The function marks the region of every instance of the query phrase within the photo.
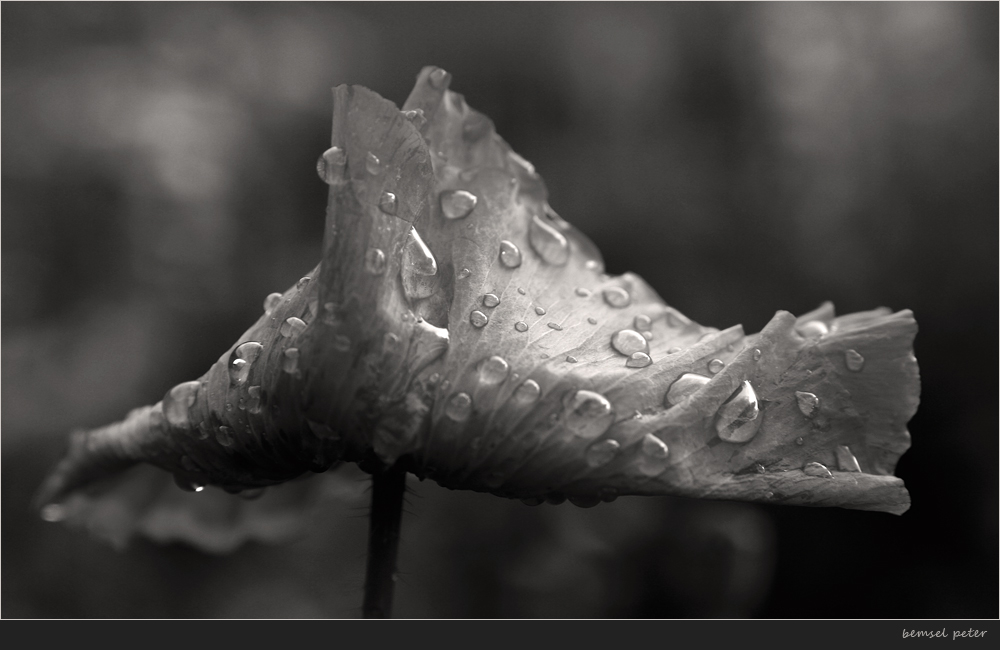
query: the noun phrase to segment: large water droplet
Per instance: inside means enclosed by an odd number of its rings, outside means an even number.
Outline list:
[[[842,445],[838,445],[835,450],[838,466],[841,471],[861,473],[861,469],[857,460],[848,446]]]
[[[529,230],[529,242],[534,250],[546,263],[556,266],[562,266],[568,262],[570,253],[569,244],[565,236],[538,216],[534,215]]]
[[[799,334],[801,336],[808,339],[815,339],[820,338],[828,334],[829,330],[826,324],[821,321],[815,320],[811,320],[797,327],[796,330]]]
[[[647,433],[640,444],[639,452],[636,458],[636,467],[641,474],[652,477],[660,474],[666,469],[669,455],[669,450],[667,445],[659,438],[651,433]]]
[[[467,419],[471,413],[472,409],[472,399],[467,393],[461,392],[452,395],[445,406],[445,415],[450,419],[457,422],[463,421]]]
[[[525,332],[528,330],[528,326],[524,321],[519,321],[515,323],[514,328],[519,332]]]
[[[482,299],[482,303],[485,307],[489,308],[493,308],[499,305],[500,301],[499,297],[494,294],[490,293],[484,295]]]
[[[381,170],[381,164],[379,159],[373,152],[369,152],[366,157],[365,163],[366,171],[372,175],[377,175]]]
[[[163,413],[167,418],[167,422],[176,427],[187,427],[190,423],[189,411],[198,398],[198,391],[201,387],[201,383],[196,381],[187,381],[182,384],[178,384],[169,390],[163,397]]]
[[[281,324],[279,332],[282,337],[295,337],[302,333],[306,328],[305,322],[296,317],[289,317]]]
[[[511,398],[520,403],[533,403],[539,399],[541,392],[539,384],[532,379],[528,379],[515,390]]]
[[[634,322],[634,326],[636,330],[642,332],[647,331],[651,328],[652,320],[649,316],[640,314],[635,317]]]
[[[344,182],[343,176],[344,168],[347,159],[346,154],[341,148],[335,146],[330,148],[320,156],[317,162],[317,172],[320,178],[326,183],[332,185]]]
[[[503,382],[507,377],[509,370],[509,365],[507,361],[501,357],[495,355],[488,358],[481,363],[479,370],[479,382],[485,385],[494,385]]]
[[[715,358],[708,362],[707,367],[709,372],[713,374],[717,374],[719,372],[725,367],[725,363],[721,359]]]
[[[850,349],[845,352],[845,362],[847,367],[850,371],[857,372],[861,371],[864,365],[865,361],[864,357],[854,349]]]
[[[270,314],[280,303],[282,299],[282,294],[278,293],[270,293],[265,299],[264,304],[264,308],[265,314]]]
[[[446,219],[453,220],[460,219],[467,216],[472,212],[476,205],[478,200],[477,196],[465,190],[447,190],[440,193],[440,204],[442,212]]]
[[[296,374],[298,371],[298,364],[300,356],[299,350],[296,348],[289,348],[284,351],[282,362],[282,368],[284,372],[291,374]]]
[[[832,474],[827,467],[820,463],[816,462],[810,462],[804,465],[803,470],[804,473],[809,476],[825,478],[832,478]]]
[[[670,386],[665,396],[665,406],[669,407],[678,404],[685,399],[696,392],[703,386],[711,380],[707,377],[693,373],[684,373],[676,380]]]
[[[611,403],[601,394],[586,390],[577,390],[564,400],[565,418],[565,425],[568,430],[575,435],[587,439],[593,439],[605,433],[614,422],[614,413]]]
[[[798,407],[802,414],[809,418],[813,417],[818,409],[819,401],[818,397],[812,393],[800,391],[795,391]]]
[[[516,268],[520,266],[522,262],[522,256],[518,247],[513,243],[506,240],[502,240],[499,245],[500,252],[499,252],[501,263],[508,268]]]
[[[380,275],[385,272],[386,264],[386,257],[383,251],[377,248],[369,248],[366,252],[364,260],[365,269],[369,273],[375,275]]]
[[[720,408],[716,417],[715,428],[719,438],[727,442],[740,443],[745,443],[754,437],[759,429],[763,418],[759,417],[759,406],[757,397],[749,381],[743,381],[741,386]]]
[[[403,249],[401,273],[404,291],[410,300],[425,298],[433,294],[437,287],[436,277],[437,271],[437,263],[433,255],[414,228],[411,228]]]
[[[630,355],[625,367],[636,368],[642,368],[647,367],[652,364],[652,359],[646,352],[636,352]]]
[[[627,290],[620,287],[611,287],[603,291],[603,296],[607,304],[615,308],[623,308],[628,306],[631,301],[631,297]]]
[[[477,328],[481,328],[485,326],[488,322],[488,316],[479,310],[475,310],[470,313],[470,322],[473,326]]]
[[[384,191],[379,199],[378,208],[384,213],[390,215],[394,215],[397,213],[398,205],[398,200],[396,195],[392,192]]]
[[[231,383],[235,385],[241,385],[246,382],[251,367],[263,348],[261,344],[257,342],[245,342],[235,348],[230,357],[228,368]]]
[[[636,352],[644,352],[648,351],[648,342],[641,334],[633,330],[626,329],[619,331],[612,335],[611,340],[611,346],[618,352],[626,356],[630,356]]]
[[[585,458],[587,463],[590,467],[595,468],[605,465],[616,457],[620,450],[620,443],[613,439],[606,439],[595,443],[588,448],[585,454]]]

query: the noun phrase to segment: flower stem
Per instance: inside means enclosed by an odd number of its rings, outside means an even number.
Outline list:
[[[364,618],[391,618],[396,572],[396,566],[406,471],[397,465],[374,473],[373,480],[364,600],[362,613]]]

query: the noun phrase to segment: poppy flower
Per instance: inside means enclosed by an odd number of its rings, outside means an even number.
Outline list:
[[[625,495],[666,495],[905,512],[910,497],[893,467],[911,442],[906,427],[919,402],[919,373],[911,348],[917,327],[911,312],[880,309],[837,317],[831,303],[798,317],[779,310],[761,332],[747,335],[739,325],[720,329],[699,325],[671,306],[637,275],[607,276],[598,247],[551,208],[540,174],[495,132],[493,123],[448,88],[452,77],[441,68],[425,67],[402,110],[364,87],[335,88],[332,145],[319,159],[317,171],[330,188],[321,262],[285,293],[266,296],[263,314],[202,377],[174,386],[159,403],[132,411],[121,423],[72,435],[69,452],[44,483],[38,502],[63,517],[73,495],[86,502],[89,487],[145,462],[173,474],[180,488],[198,491],[211,484],[233,494],[257,490],[349,462],[375,474],[393,466],[451,488],[482,491],[535,504],[564,500],[587,507]]]

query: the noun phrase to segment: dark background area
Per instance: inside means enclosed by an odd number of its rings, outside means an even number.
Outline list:
[[[3,3],[2,16],[2,616],[6,618],[351,617],[360,615],[366,522],[363,503],[336,503],[298,540],[278,547],[252,543],[225,557],[140,540],[120,552],[71,528],[44,523],[27,506],[47,470],[61,456],[69,430],[117,421],[132,407],[157,402],[173,384],[200,376],[259,314],[265,294],[286,289],[318,260],[327,191],[313,167],[330,138],[331,86],[361,84],[402,105],[422,65],[440,65],[455,75],[451,87],[496,122],[497,130],[547,181],[552,206],[601,246],[609,273],[637,272],[678,309],[702,324],[758,331],[779,308],[801,314],[830,299],[841,314],[881,306],[913,309],[920,328],[914,347],[922,375],[922,404],[910,424],[913,445],[897,465],[914,501],[906,515],[658,498],[626,498],[587,511],[569,505],[536,507],[415,481],[404,520],[396,614],[400,617],[531,617],[996,618],[998,611],[997,241],[998,5],[994,3],[516,3],[273,3]]]

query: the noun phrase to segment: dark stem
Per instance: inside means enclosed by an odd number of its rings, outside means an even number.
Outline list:
[[[363,618],[391,618],[402,508],[406,479],[406,471],[397,466],[373,473],[372,493],[363,614]]]

